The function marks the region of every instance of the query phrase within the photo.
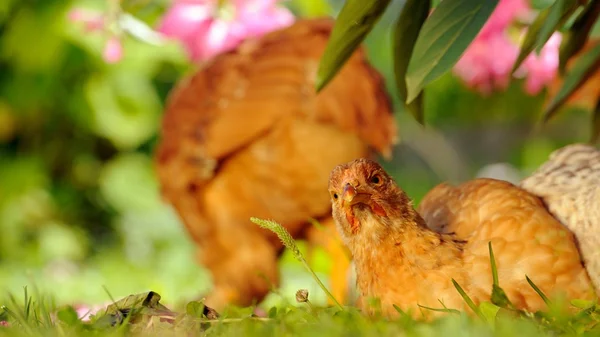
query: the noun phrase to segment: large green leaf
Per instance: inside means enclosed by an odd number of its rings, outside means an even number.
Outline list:
[[[578,0],[556,0],[551,6],[541,11],[528,29],[525,38],[521,45],[519,54],[512,68],[512,72],[516,71],[531,52],[537,48],[538,52],[548,40],[555,31],[560,28],[579,6]]]
[[[161,297],[158,293],[151,291],[133,295],[130,295],[112,304],[108,305],[104,311],[96,314],[93,321],[94,326],[99,327],[114,326],[123,323],[128,317],[130,322],[136,320],[142,316],[146,316],[161,315],[165,316],[174,314],[173,312],[163,305],[159,303]]]
[[[407,0],[396,22],[393,38],[394,66],[394,73],[399,96],[404,103],[407,97],[406,73],[413,50],[414,45],[417,39],[422,26],[428,15],[431,5],[431,0]],[[409,104],[405,104],[406,109],[412,114],[419,123],[423,124],[424,120],[422,98],[421,92],[416,99]]]
[[[532,24],[528,27],[527,32],[521,44],[519,54],[512,68],[511,73],[515,72],[519,68],[521,64],[530,53],[535,49],[536,45],[537,38],[546,20],[549,15],[551,7],[549,7],[539,12],[538,16],[536,18]]]
[[[559,56],[559,67],[561,74],[564,74],[568,60],[580,51],[584,45],[590,34],[590,33],[600,14],[600,1],[590,1],[581,13],[577,17],[571,26],[568,32],[563,35],[563,40],[561,44]]]
[[[337,73],[368,34],[383,13],[390,0],[347,0],[337,18],[332,32],[323,55],[321,58],[317,74],[316,87],[317,92],[323,89]]]
[[[332,11],[331,6],[327,0],[296,0],[291,2],[290,1],[290,6],[297,11],[298,16],[303,17],[316,17],[329,15]]]
[[[577,60],[573,67],[565,78],[561,87],[557,94],[553,97],[544,113],[543,121],[546,122],[556,113],[558,109],[576,90],[580,88],[591,75],[600,68],[600,44],[597,45],[583,53]]]
[[[545,44],[556,30],[559,30],[571,16],[580,6],[579,0],[557,0],[551,7],[547,18],[541,28],[536,40],[536,50],[538,54]]]
[[[406,103],[412,102],[420,93],[425,85],[438,78],[452,68],[469,45],[479,32],[497,5],[498,0],[443,0],[425,22],[417,39],[408,68],[406,77],[407,89],[407,98]]]
[[[597,100],[593,117],[592,129],[590,142],[593,143],[597,143],[600,138],[600,96]]]

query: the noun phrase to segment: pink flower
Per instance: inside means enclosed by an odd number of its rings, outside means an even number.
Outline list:
[[[562,36],[558,33],[554,33],[542,49],[538,56],[534,51],[529,55],[514,75],[518,77],[526,77],[525,86],[526,92],[531,95],[536,95],[547,85],[555,79],[559,63],[559,50],[562,38]]]
[[[504,31],[517,19],[525,16],[529,13],[530,9],[528,0],[501,0],[482,29],[480,35],[486,36],[490,34],[494,35]]]
[[[217,0],[174,0],[172,7],[166,12],[157,30],[167,36],[178,39],[183,43],[190,58],[195,61],[203,61],[223,52],[231,50],[247,37],[255,37],[260,36],[270,31],[282,28],[291,24],[294,20],[292,13],[284,7],[277,6],[277,0],[232,0],[221,6]]]
[[[108,30],[104,14],[96,11],[77,8],[70,11],[68,15],[69,20],[76,22],[84,22],[85,32],[104,31]],[[112,34],[107,41],[103,49],[102,58],[108,63],[116,63],[123,57],[123,50],[121,42],[118,37]]]
[[[474,88],[484,94],[491,94],[495,88],[505,89],[508,85],[510,81],[510,72],[518,54],[518,47],[509,41],[505,35],[501,34],[490,35],[486,38],[477,38],[469,47],[465,53],[457,63],[454,68],[454,73],[463,79],[469,87]]]
[[[83,22],[86,31],[89,32],[103,29],[105,25],[104,19],[104,15],[98,12],[94,11],[87,10],[78,8],[72,10],[68,13],[68,17],[70,21],[77,22]]]
[[[0,321],[0,326],[2,326],[6,327],[10,326],[9,322],[5,321]]]
[[[464,53],[453,69],[454,73],[462,79],[468,87],[475,89],[484,94],[489,94],[498,89],[503,90],[508,87],[512,75],[511,71],[519,52],[519,41],[513,41],[508,33],[515,20],[528,15],[531,10],[527,0],[500,0],[498,5],[478,35]],[[545,46],[539,56],[533,54],[529,55],[515,74],[516,77],[526,77],[525,90],[528,94],[533,95],[537,94],[555,78],[558,65],[558,48],[560,44],[560,34],[555,34]]]
[[[122,45],[120,40],[115,36],[111,36],[108,40],[105,45],[103,52],[103,59],[108,63],[116,63],[122,58],[123,54]]]

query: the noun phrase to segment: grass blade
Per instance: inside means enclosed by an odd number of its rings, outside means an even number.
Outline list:
[[[319,286],[332,301],[340,310],[344,310],[342,306],[337,300],[329,291],[321,281],[309,265],[296,244],[295,241],[286,229],[278,223],[274,221],[260,219],[252,217],[250,220],[262,228],[267,229],[275,233],[282,242],[292,253],[297,260],[301,262],[303,266],[307,269]]]
[[[485,321],[485,317],[484,317],[479,309],[472,300],[466,293],[458,283],[453,279],[452,278],[452,282],[455,287],[463,299],[469,307],[472,310],[476,313],[478,317]]]
[[[490,262],[493,280],[491,299],[492,303],[500,307],[513,309],[514,307],[508,298],[505,291],[500,287],[498,273],[494,255],[491,241],[488,242],[488,246],[490,258]]]
[[[529,284],[536,292],[542,299],[545,303],[546,305],[550,305],[550,301],[546,295],[538,288],[528,276],[526,276],[526,279]]]
[[[421,305],[417,305],[421,308],[428,310],[439,312],[443,312],[447,313],[458,314],[460,315],[461,312],[460,311],[456,309],[446,308],[434,308]]]

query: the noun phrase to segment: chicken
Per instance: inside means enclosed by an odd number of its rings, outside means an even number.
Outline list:
[[[233,51],[219,55],[174,89],[168,100],[162,126],[162,134],[156,157],[157,172],[163,196],[175,209],[198,246],[198,261],[211,272],[214,287],[206,298],[206,304],[218,310],[228,304],[244,306],[260,301],[279,281],[277,259],[283,247],[275,235],[250,223],[250,217],[270,218],[282,223],[294,237],[301,238],[309,235],[312,241],[322,245],[335,255],[336,262],[332,277],[337,296],[343,296],[345,283],[345,268],[349,263],[335,230],[326,186],[331,168],[337,164],[357,157],[382,155],[389,158],[397,134],[390,103],[382,78],[368,63],[363,49],[357,50],[329,86],[317,95],[314,88],[317,68],[333,26],[333,19],[298,20],[290,27],[272,32],[256,39],[246,40]],[[329,225],[331,237],[328,231],[310,230],[310,218]]]
[[[500,284],[515,307],[532,311],[543,309],[546,304],[526,281],[526,275],[551,299],[557,296],[590,300],[597,297],[582,263],[572,234],[547,211],[539,198],[508,182],[484,178],[472,180],[456,187],[446,184],[440,184],[426,195],[416,212],[408,196],[376,162],[362,158],[334,168],[330,175],[329,190],[333,207],[332,213],[341,236],[353,256],[357,277],[357,287],[360,294],[358,306],[371,315],[377,308],[370,307],[368,298],[378,298],[382,314],[393,317],[399,314],[393,304],[415,317],[431,318],[442,313],[419,307],[440,308],[444,307],[469,311],[452,282],[453,278],[476,303],[491,300],[492,277],[488,243],[492,243]]]
[[[547,162],[520,183],[522,188],[540,197],[552,214],[574,233],[586,268],[596,289],[600,294],[600,157],[600,151],[591,145],[579,144],[573,144],[554,151]]]

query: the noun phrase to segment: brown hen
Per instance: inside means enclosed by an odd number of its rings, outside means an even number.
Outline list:
[[[408,196],[378,164],[368,159],[360,159],[336,167],[331,173],[329,186],[334,218],[342,238],[352,253],[356,269],[359,306],[369,313],[373,312],[366,299],[378,298],[383,314],[390,316],[398,315],[393,304],[416,317],[430,318],[441,313],[419,307],[467,309],[464,301],[450,281],[455,279],[476,304],[491,299],[492,278],[488,242],[492,243],[499,276],[500,285],[517,308],[535,311],[545,308],[545,303],[526,281],[526,275],[549,297],[564,296],[569,299],[593,299],[597,297],[581,260],[572,234],[548,212],[539,198],[510,183],[491,179],[475,179],[455,187],[442,183],[426,195],[416,212]]]
[[[175,89],[168,101],[162,127],[162,137],[157,156],[157,169],[164,197],[174,206],[199,248],[199,260],[212,274],[214,289],[205,301],[208,305],[219,308],[226,304],[249,305],[262,299],[279,281],[277,262],[282,246],[274,235],[250,223],[250,217],[270,218],[282,223],[294,237],[305,237],[310,218],[333,224],[326,186],[330,170],[338,163],[378,153],[389,156],[396,139],[396,128],[382,78],[367,62],[363,50],[358,50],[326,89],[317,95],[314,89],[317,68],[333,26],[332,19],[299,20],[292,26],[243,43],[233,51],[218,56]],[[344,293],[346,259],[341,247],[323,233],[314,231],[311,237],[328,247],[335,255],[333,282],[339,297]]]
[[[554,151],[547,162],[521,182],[520,186],[526,190],[542,198],[550,212],[574,233],[586,268],[596,289],[600,294],[600,151],[591,145],[579,144],[573,144]]]

